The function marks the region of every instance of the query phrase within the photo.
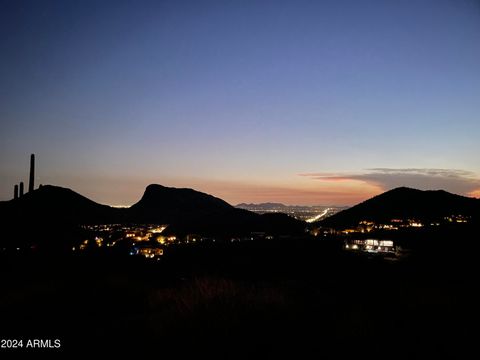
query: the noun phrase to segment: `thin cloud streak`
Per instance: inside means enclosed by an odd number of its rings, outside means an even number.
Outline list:
[[[340,173],[336,174],[328,173],[312,173],[300,174],[300,176],[308,177],[312,179],[327,182],[352,181],[360,181],[372,185],[378,186],[384,190],[388,190],[397,187],[404,186],[427,190],[443,189],[455,193],[470,196],[480,193],[480,179],[475,173],[468,171],[456,169],[415,168],[371,168],[362,173]]]

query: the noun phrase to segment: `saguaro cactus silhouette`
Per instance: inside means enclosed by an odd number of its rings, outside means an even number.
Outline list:
[[[35,155],[33,154],[31,154],[30,163],[30,170],[29,183],[29,187],[28,191],[31,192],[34,190],[34,184],[35,166]]]

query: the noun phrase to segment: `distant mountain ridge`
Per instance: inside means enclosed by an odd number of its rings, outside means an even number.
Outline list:
[[[245,234],[255,231],[263,231],[273,233],[290,234],[303,232],[305,224],[284,214],[259,215],[249,211],[235,208],[219,198],[191,189],[179,189],[153,184],[147,187],[141,199],[129,208],[116,208],[99,204],[69,189],[50,185],[43,186],[14,200],[0,202],[0,225],[8,241],[23,238],[26,242],[37,237],[50,237],[60,241],[63,236],[82,224],[134,223],[145,224],[149,223],[168,224],[167,230],[178,235],[193,233],[215,236],[229,236]]]
[[[322,226],[331,227],[348,227],[357,225],[359,222],[365,220],[377,222],[387,222],[395,218],[406,219],[410,218],[425,221],[433,221],[447,216],[456,215],[462,215],[469,216],[477,220],[480,216],[480,199],[471,198],[453,194],[442,190],[429,190],[425,191],[404,187],[399,187],[376,196],[359,204],[338,213],[318,223]]]
[[[257,204],[253,203],[241,203],[234,206],[237,208],[244,209],[253,211],[260,210],[268,210],[281,209],[285,209],[290,207],[286,205],[281,203],[276,203],[268,202],[266,203],[261,203]]]
[[[265,203],[241,203],[234,206],[238,208],[256,211],[254,210],[265,210],[286,209],[305,209],[310,208],[327,207],[323,205],[288,205],[280,203],[277,203],[267,202]],[[339,207],[341,206],[337,206],[335,207]]]

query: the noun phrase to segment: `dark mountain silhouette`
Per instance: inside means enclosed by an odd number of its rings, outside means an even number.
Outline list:
[[[19,199],[5,202],[0,202],[0,209],[1,221],[6,220],[23,222],[54,221],[59,220],[74,223],[102,223],[109,222],[120,219],[121,215],[120,209],[113,208],[109,206],[99,204],[67,188],[49,185],[45,185],[31,192],[27,193]]]
[[[199,233],[210,235],[224,234],[229,231],[234,233],[243,228],[251,228],[256,218],[255,214],[234,208],[223,200],[207,194],[186,188],[181,189],[166,187],[159,185],[149,185],[140,201],[124,211],[131,222],[142,223],[159,223],[170,224],[168,231],[176,234]]]
[[[147,187],[141,200],[128,209],[129,216],[141,220],[150,220],[153,222],[172,222],[180,216],[197,216],[202,217],[223,214],[233,211],[233,207],[224,201],[213,196],[187,188],[180,189],[161,186],[155,184]]]
[[[0,202],[0,224],[3,234],[0,245],[8,248],[17,247],[21,248],[30,247],[48,248],[54,250],[62,250],[69,249],[72,243],[77,243],[82,240],[83,234],[79,224],[92,223],[107,223],[118,222],[123,216],[120,210],[105,205],[101,205],[90,200],[69,189],[50,185],[46,185],[26,194],[19,199]]]
[[[302,233],[305,224],[284,214],[275,214],[276,216],[259,215],[245,210],[235,208],[224,201],[213,196],[190,189],[169,188],[159,185],[149,185],[140,201],[129,208],[115,208],[97,203],[69,189],[47,185],[25,195],[19,199],[0,202],[0,227],[5,230],[3,242],[12,242],[35,243],[36,239],[48,240],[52,244],[62,243],[62,240],[73,235],[80,237],[79,225],[86,224],[127,223],[154,223],[169,224],[168,231],[180,236],[193,233],[211,236],[234,236],[247,234],[253,231],[267,231],[277,234],[287,234]]]
[[[244,234],[253,231],[267,231],[283,233],[301,232],[303,228],[303,223],[284,214],[274,217],[255,214],[249,211],[238,209],[218,198],[192,189],[182,189],[165,187],[160,185],[149,185],[140,201],[129,208],[125,210],[126,216],[131,222],[158,223],[170,224],[168,231],[178,234],[184,234],[193,232],[211,235],[227,235]]]
[[[443,190],[425,191],[405,187],[401,187],[383,193],[357,205],[334,215],[318,223],[322,226],[331,227],[348,227],[357,225],[360,221],[365,220],[380,222],[387,222],[393,219],[416,219],[424,221],[434,221],[450,215],[463,215],[470,216],[474,219],[480,218],[480,199],[475,199],[449,193]]]

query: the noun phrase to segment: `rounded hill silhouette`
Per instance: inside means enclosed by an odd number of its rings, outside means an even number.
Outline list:
[[[448,216],[460,214],[477,218],[480,216],[480,200],[450,193],[443,190],[429,190],[425,191],[404,187],[399,187],[381,194],[323,220],[319,224],[329,227],[347,227],[357,225],[361,220],[366,220],[378,222],[389,221],[396,218],[406,219],[411,218],[425,221],[436,220]]]

